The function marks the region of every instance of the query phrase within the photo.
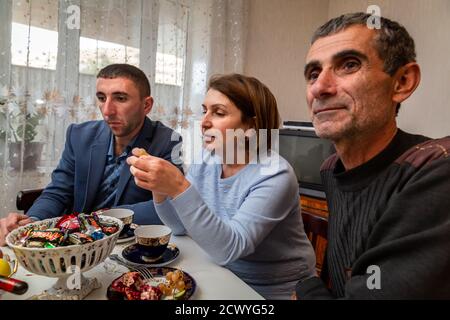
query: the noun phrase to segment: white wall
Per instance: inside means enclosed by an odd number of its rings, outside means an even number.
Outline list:
[[[294,119],[308,119],[304,90],[305,86],[303,75],[304,60],[308,49],[311,35],[317,26],[317,22],[327,21],[328,1],[300,0],[250,0],[246,61],[244,72],[249,75],[255,76],[267,85],[276,97],[283,120]]]
[[[277,98],[283,119],[294,119],[309,120],[305,99],[305,85],[302,74],[304,61],[309,45],[309,39],[314,30],[329,19],[344,13],[367,10],[368,5],[375,4],[381,8],[381,14],[403,24],[416,42],[417,58],[422,70],[422,81],[416,92],[403,104],[398,119],[399,127],[407,131],[435,137],[450,135],[450,0],[379,0],[375,1],[357,0],[319,0],[315,1],[301,0],[251,0],[249,31],[245,73],[258,77],[272,89]]]

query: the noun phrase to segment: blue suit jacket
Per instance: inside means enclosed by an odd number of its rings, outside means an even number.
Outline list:
[[[91,212],[94,208],[97,191],[100,187],[105,165],[110,140],[111,130],[104,121],[92,121],[79,124],[73,124],[68,127],[65,146],[61,159],[57,167],[53,172],[51,182],[46,188],[27,213],[31,217],[35,217],[39,219],[45,219],[58,216],[66,212]],[[134,222],[138,224],[162,224],[155,211],[151,192],[136,186],[129,169],[129,165],[125,163],[120,175],[116,197],[114,205],[131,209],[135,212]],[[133,147],[144,148],[150,154],[171,161],[172,149],[175,155],[180,155],[181,147],[181,137],[171,129],[158,122],[146,118],[142,129],[135,141]],[[176,137],[175,142],[171,139],[173,132]],[[181,161],[175,164],[181,169]]]

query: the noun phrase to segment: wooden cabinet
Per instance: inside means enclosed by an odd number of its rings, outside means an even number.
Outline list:
[[[328,219],[328,208],[326,200],[322,199],[315,198],[303,195],[301,195],[299,200],[302,212],[306,212],[323,218]],[[327,244],[327,240],[319,235],[314,247],[316,255],[316,268],[319,275],[320,275],[322,269],[325,256],[326,248]],[[310,239],[312,239],[312,234],[307,234]]]
[[[320,199],[307,196],[301,194],[300,199],[300,203],[301,209],[313,214],[326,218],[328,218],[328,208],[327,203],[325,199]]]

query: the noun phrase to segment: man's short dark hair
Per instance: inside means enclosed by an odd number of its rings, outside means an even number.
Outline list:
[[[381,29],[374,29],[377,33],[375,40],[374,46],[380,58],[384,64],[384,71],[392,77],[398,69],[408,63],[416,61],[416,54],[414,41],[404,27],[398,23],[380,16]],[[312,37],[311,44],[320,38],[337,33],[353,25],[367,25],[367,22],[373,15],[361,12],[345,14],[330,20],[316,30]],[[400,103],[397,106],[397,114],[400,108]]]
[[[126,78],[134,82],[138,88],[140,93],[141,97],[147,97],[151,95],[151,91],[149,82],[147,77],[143,71],[136,67],[132,65],[126,64],[111,64],[101,69],[97,75],[97,78],[101,78],[112,79],[120,77]]]

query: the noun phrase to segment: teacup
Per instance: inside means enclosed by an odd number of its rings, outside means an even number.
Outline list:
[[[107,216],[114,217],[120,219],[123,223],[124,225],[122,230],[119,235],[119,238],[126,236],[130,228],[132,221],[133,221],[134,211],[133,211],[129,209],[116,208],[114,209],[110,209],[102,212],[101,214]]]
[[[138,247],[142,254],[141,258],[146,262],[154,262],[160,259],[164,253],[166,249],[170,239],[172,231],[169,227],[162,225],[143,225],[145,226],[140,226],[135,229],[136,242]]]

